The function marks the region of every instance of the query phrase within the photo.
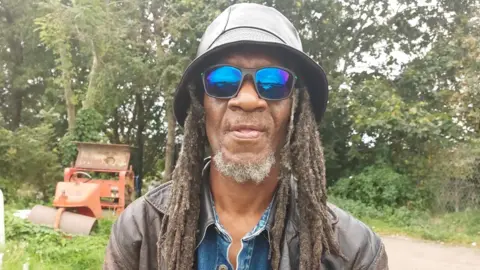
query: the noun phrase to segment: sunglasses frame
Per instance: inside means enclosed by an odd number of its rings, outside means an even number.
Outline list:
[[[295,73],[291,70],[287,68],[279,66],[266,66],[258,68],[244,68],[232,65],[224,64],[220,64],[209,67],[205,71],[201,73],[202,81],[205,93],[209,96],[213,98],[222,99],[229,99],[233,98],[237,96],[247,75],[251,75],[255,89],[258,95],[262,99],[272,101],[278,101],[287,99],[291,96],[293,92],[298,78]],[[278,68],[282,70],[287,71],[292,77],[293,75],[292,82],[292,86],[289,95],[283,98],[279,99],[272,99],[261,96],[257,86],[256,79],[256,73],[261,70],[266,68]],[[233,95],[226,97],[217,97],[210,94],[207,90],[206,83],[206,79],[205,75],[210,71],[217,68],[222,67],[226,67],[232,67],[237,69],[241,71],[241,79],[237,88],[237,89]]]

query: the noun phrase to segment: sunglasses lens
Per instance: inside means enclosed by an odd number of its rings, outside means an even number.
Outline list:
[[[214,97],[221,98],[228,98],[234,96],[238,89],[240,82],[242,78],[242,72],[238,69],[234,67],[228,66],[221,66],[208,71],[205,75],[205,91],[210,95]]]
[[[261,69],[256,72],[256,83],[260,96],[266,99],[274,100],[278,100],[283,99],[289,96],[292,90],[293,86],[293,81],[294,76],[289,71],[279,68],[271,67]]]

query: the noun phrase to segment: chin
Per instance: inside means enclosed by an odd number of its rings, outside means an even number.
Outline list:
[[[242,164],[246,165],[249,164],[253,164],[261,162],[269,157],[272,153],[272,151],[263,150],[255,152],[247,151],[249,152],[236,152],[234,153],[223,148],[220,152],[224,160],[229,163]]]
[[[233,155],[226,151],[219,151],[214,155],[213,160],[217,169],[221,174],[234,180],[239,183],[254,182],[258,184],[264,181],[265,178],[269,175],[271,170],[275,164],[275,157],[274,152],[270,151],[262,155],[251,153],[237,153]]]

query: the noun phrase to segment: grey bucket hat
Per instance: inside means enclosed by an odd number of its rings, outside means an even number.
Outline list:
[[[190,103],[188,87],[191,84],[201,87],[201,73],[216,55],[227,50],[231,50],[235,47],[249,45],[266,46],[280,50],[285,58],[296,63],[294,71],[303,79],[303,83],[309,92],[313,111],[317,121],[321,120],[326,109],[328,98],[328,84],[325,72],[317,63],[303,52],[301,40],[297,31],[293,25],[285,16],[275,9],[258,4],[244,3],[232,5],[224,11],[208,26],[200,42],[196,57],[186,69],[176,90],[174,101],[174,114],[179,124],[183,127]]]

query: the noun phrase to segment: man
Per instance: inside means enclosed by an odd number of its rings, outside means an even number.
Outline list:
[[[265,269],[388,269],[386,254],[381,240],[366,226],[335,206],[327,204],[324,159],[316,122],[320,121],[326,108],[328,92],[327,80],[322,68],[302,52],[302,45],[296,29],[282,14],[272,8],[254,4],[237,4],[228,8],[208,27],[199,45],[197,57],[186,70],[177,90],[174,102],[174,111],[178,122],[184,129],[184,143],[170,183],[162,185],[130,205],[114,224],[103,269],[198,269],[202,270]],[[206,146],[212,152],[212,159],[205,157]]]

